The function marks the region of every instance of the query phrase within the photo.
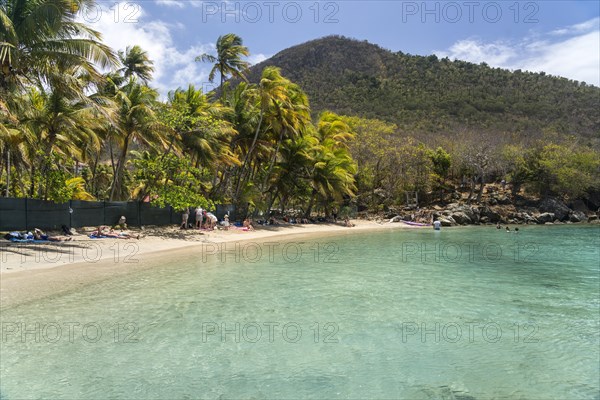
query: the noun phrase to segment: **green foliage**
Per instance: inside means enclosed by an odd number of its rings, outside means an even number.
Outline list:
[[[599,145],[600,120],[596,117],[600,105],[600,89],[583,83],[539,73],[521,72],[458,61],[390,52],[373,44],[337,36],[331,36],[294,46],[251,68],[248,76],[251,82],[258,82],[261,71],[268,66],[278,66],[283,74],[301,86],[311,99],[312,111],[315,116],[324,110],[330,110],[342,115],[355,115],[365,118],[383,120],[397,125],[401,131],[423,134],[433,132],[445,135],[465,128],[477,130],[481,129],[516,133],[521,137],[531,136],[549,128],[562,134],[575,133]]]
[[[451,158],[450,154],[446,152],[443,148],[439,147],[434,151],[432,150],[428,150],[428,154],[433,164],[433,170],[435,174],[443,180],[447,177],[451,164]]]
[[[193,167],[188,159],[178,157],[174,155],[158,156],[152,156],[147,152],[137,154],[138,158],[132,160],[136,170],[134,180],[135,188],[132,195],[140,201],[148,197],[153,205],[161,207],[169,205],[179,212],[186,208],[200,206],[206,209],[214,209],[214,204],[199,193],[200,179],[202,172],[197,168]]]

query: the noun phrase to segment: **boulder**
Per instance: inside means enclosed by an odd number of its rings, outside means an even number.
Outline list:
[[[456,224],[452,217],[448,217],[444,218],[440,218],[439,221],[440,221],[442,226],[448,227]]]
[[[569,221],[575,223],[582,222],[587,220],[587,217],[584,212],[578,211],[574,211],[569,217]]]
[[[494,211],[490,208],[486,206],[484,206],[479,210],[480,218],[486,217],[489,222],[495,223],[500,222],[501,218],[500,214]]]
[[[502,196],[497,199],[497,203],[501,205],[506,205],[511,204],[511,199],[506,196]]]
[[[556,219],[560,221],[568,219],[570,214],[571,214],[572,210],[567,207],[565,203],[555,198],[548,197],[541,201],[539,206],[539,210],[545,213],[553,213]]]
[[[588,222],[598,221],[599,219],[600,218],[596,215],[590,215],[588,218]]]
[[[589,210],[585,203],[580,199],[576,199],[578,200],[574,200],[570,205],[569,203],[570,208],[576,211],[586,212],[590,211]]]
[[[471,218],[464,212],[460,211],[456,212],[454,212],[451,216],[457,224],[463,225],[470,224],[473,222]]]
[[[556,216],[552,213],[547,212],[539,215],[538,215],[536,219],[537,219],[538,223],[543,224],[550,222],[550,223],[554,221],[555,217]]]
[[[460,206],[460,204],[458,203],[451,203],[446,206],[447,211],[448,210],[455,210],[459,208]]]

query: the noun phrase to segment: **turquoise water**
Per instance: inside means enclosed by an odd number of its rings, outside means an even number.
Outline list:
[[[55,399],[264,398],[528,399],[599,399],[600,237],[598,227],[555,226],[551,227],[523,227],[519,234],[508,234],[490,227],[360,233],[350,231],[345,235],[264,246],[228,247],[229,252],[203,257],[201,252],[214,253],[214,247],[199,247],[196,257],[140,258],[141,262],[158,264],[155,268],[91,285],[78,291],[11,308],[2,313],[2,339],[0,343],[0,395],[1,399],[51,398]]]

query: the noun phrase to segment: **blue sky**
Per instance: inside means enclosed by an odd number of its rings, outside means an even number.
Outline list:
[[[484,61],[492,66],[545,72],[600,86],[600,3],[595,1],[313,1],[248,1],[146,0],[127,2],[99,2],[95,8],[86,10],[81,18],[102,33],[105,42],[115,49],[123,49],[128,45],[138,44],[148,51],[156,66],[155,80],[151,83],[163,93],[191,83],[208,89],[207,77],[210,65],[193,62],[196,55],[214,51],[214,43],[219,35],[232,32],[240,35],[252,53],[249,61],[256,63],[288,47],[327,35],[337,34],[377,44],[390,50],[422,55],[435,54],[479,63]]]

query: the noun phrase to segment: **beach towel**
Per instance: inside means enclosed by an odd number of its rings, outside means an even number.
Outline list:
[[[92,235],[92,234],[88,236],[89,238],[94,239],[100,239],[109,238],[108,236],[100,235],[101,236]]]
[[[23,239],[11,238],[10,240],[11,242],[22,243],[46,243],[51,242],[48,240],[43,240],[27,239]]]

